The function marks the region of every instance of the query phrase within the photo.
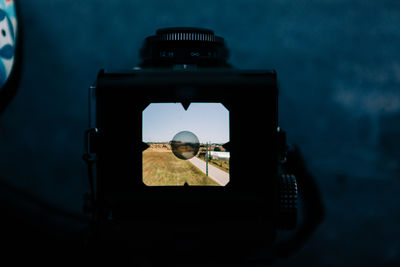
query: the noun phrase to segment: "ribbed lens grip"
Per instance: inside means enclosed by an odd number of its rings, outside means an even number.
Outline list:
[[[211,30],[194,28],[164,28],[166,29],[161,29],[157,31],[157,36],[163,41],[196,41],[211,42],[215,42],[216,40],[214,33]]]

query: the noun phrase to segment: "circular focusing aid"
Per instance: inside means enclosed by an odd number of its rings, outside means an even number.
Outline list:
[[[176,134],[171,142],[171,146],[173,154],[180,159],[185,160],[190,159],[197,155],[200,146],[199,141],[199,140],[196,135],[189,131],[182,131]]]

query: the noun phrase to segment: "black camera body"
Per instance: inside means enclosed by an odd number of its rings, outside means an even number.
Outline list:
[[[157,247],[159,251],[174,250],[180,254],[189,254],[207,244],[207,254],[223,256],[225,250],[230,255],[248,254],[248,248],[269,247],[273,244],[278,227],[293,228],[296,223],[296,209],[297,189],[294,177],[286,175],[281,166],[285,156],[285,135],[278,128],[278,89],[276,72],[268,70],[236,70],[226,63],[227,52],[222,38],[217,37],[209,30],[190,28],[170,28],[159,30],[156,36],[148,37],[141,52],[143,60],[141,67],[123,72],[100,72],[94,85],[90,90],[90,112],[91,130],[87,131],[87,159],[95,164],[92,179],[91,211],[93,215],[93,242],[98,246],[143,249]],[[191,186],[187,184],[180,186],[148,186],[143,181],[143,153],[149,146],[142,138],[143,111],[152,103],[181,103],[186,110],[194,103],[221,103],[229,112],[229,141],[222,146],[230,152],[229,167],[229,182],[224,186]]]

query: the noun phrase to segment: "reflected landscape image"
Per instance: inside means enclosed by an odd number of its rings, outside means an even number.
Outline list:
[[[230,153],[222,146],[229,141],[229,112],[221,103],[192,103],[186,111],[180,103],[152,103],[143,112],[143,118],[142,141],[149,146],[142,154],[143,183],[149,186],[180,186],[184,185],[201,186],[225,186],[229,181],[229,163]]]
[[[200,145],[197,136],[192,133],[188,131],[182,131],[175,135],[172,141],[171,142],[171,147],[172,151],[176,157],[177,157],[184,160],[186,159],[190,159],[197,155]]]

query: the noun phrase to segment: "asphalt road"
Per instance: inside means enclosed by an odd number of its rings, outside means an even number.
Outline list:
[[[208,164],[208,177],[209,177],[221,185],[224,186],[229,182],[229,173],[219,169],[216,167],[210,164]],[[192,157],[194,158],[189,159],[190,162],[204,173],[206,173],[206,162],[196,157]]]

